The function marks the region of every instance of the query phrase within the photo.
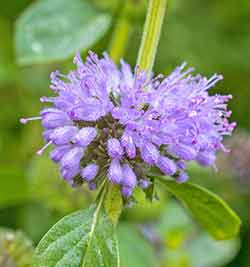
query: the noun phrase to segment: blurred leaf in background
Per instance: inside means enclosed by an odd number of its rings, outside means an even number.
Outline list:
[[[28,182],[24,173],[22,169],[20,168],[9,166],[1,166],[0,171],[0,186],[1,190],[0,199],[0,208],[8,206],[19,205],[23,203],[27,203],[30,199]]]
[[[162,253],[163,257],[163,266],[180,267],[216,267],[223,266],[232,260],[238,252],[240,247],[240,244],[238,239],[223,241],[216,241],[207,234],[201,231],[190,218],[186,213],[184,209],[178,205],[175,201],[171,201],[166,207],[165,211],[157,224],[152,225],[159,237],[163,237],[164,248]]]
[[[78,50],[85,50],[91,47],[95,42],[101,38],[108,29],[110,25],[111,19],[109,15],[97,12],[88,1],[74,0],[69,1],[65,0],[49,0],[45,1],[39,0],[28,8],[17,21],[16,42],[17,58],[19,63],[23,64],[42,63],[65,59],[73,55]]]
[[[121,223],[119,226],[118,231],[119,243],[121,258],[121,267],[143,267],[147,266],[154,267],[160,266],[158,260],[152,245],[145,239],[138,229],[133,224]]]

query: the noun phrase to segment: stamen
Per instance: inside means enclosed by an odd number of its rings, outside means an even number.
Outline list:
[[[19,121],[23,124],[25,124],[29,122],[30,121],[35,120],[39,120],[42,118],[39,116],[36,117],[24,118],[19,119],[21,120]]]
[[[183,62],[181,65],[181,66],[178,67],[179,70],[183,70],[187,65],[187,62]]]
[[[48,146],[52,144],[52,141],[49,141],[48,143],[35,153],[39,156],[42,155],[44,151]]]
[[[164,75],[162,74],[158,74],[158,75],[145,83],[142,87],[146,87],[151,84],[159,80],[160,79],[164,78]]]
[[[223,80],[223,76],[221,75],[214,74],[211,78],[207,80],[206,86],[202,89],[205,90],[206,90],[214,86],[218,81]]]
[[[54,97],[50,97],[42,96],[44,97],[40,97],[40,100],[42,103],[49,102],[53,103]]]
[[[194,69],[192,66],[191,68],[189,68],[185,71],[180,73],[180,74],[177,78],[176,76],[177,80],[180,80],[195,70]]]

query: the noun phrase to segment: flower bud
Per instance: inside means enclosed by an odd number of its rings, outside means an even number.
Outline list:
[[[77,133],[78,132],[78,128],[74,126],[62,126],[64,127],[59,127],[54,130],[50,135],[50,140],[56,145],[64,145],[68,144]]]
[[[137,178],[135,174],[131,168],[128,164],[124,164],[126,165],[123,165],[122,170],[123,171],[123,175],[121,183],[122,185],[127,187],[134,188],[136,186],[137,182]]]
[[[189,178],[186,172],[181,172],[177,178],[176,177],[176,182],[181,183],[182,183],[186,182]]]
[[[141,156],[144,161],[150,165],[152,165],[156,163],[159,157],[159,151],[152,143],[146,142],[144,143],[143,143],[140,149],[141,153]]]
[[[50,157],[53,161],[57,163],[58,162],[62,159],[65,154],[71,149],[71,145],[64,145],[62,146],[58,146],[53,149],[50,153]]]
[[[73,179],[80,171],[80,165],[75,164],[75,165],[70,168],[61,168],[60,172],[62,176],[65,180],[69,180],[68,181]]]
[[[141,179],[139,182],[139,186],[143,189],[145,189],[149,187],[150,185],[150,181],[149,181],[145,179]]]
[[[132,195],[133,191],[134,188],[129,187],[125,186],[123,186],[121,190],[122,195],[126,198],[128,198]]]
[[[112,138],[108,140],[107,145],[108,155],[112,158],[121,159],[122,156],[124,152],[123,149],[120,144],[119,140],[114,138]]]
[[[83,147],[85,147],[89,145],[95,138],[97,134],[97,132],[95,128],[93,127],[84,127],[77,133],[73,139],[74,142],[79,145]]]
[[[167,175],[174,175],[177,169],[176,165],[173,160],[170,159],[166,157],[162,156],[160,156],[157,162],[157,165],[162,172]]]
[[[84,154],[84,149],[80,147],[74,147],[65,154],[60,162],[61,167],[65,169],[75,169],[75,166],[79,166],[80,165],[80,161]]]
[[[111,183],[118,184],[122,181],[123,174],[122,172],[122,168],[118,159],[113,159],[111,162],[109,169],[108,176],[108,178]]]
[[[133,158],[136,156],[136,148],[132,138],[127,132],[124,132],[124,133],[121,138],[121,143],[122,145],[125,149],[126,153],[128,156],[128,157],[132,159]]]
[[[167,151],[174,156],[184,160],[194,160],[197,154],[196,150],[193,147],[181,144],[177,144],[179,145],[172,145],[167,148]]]
[[[93,163],[92,163],[90,164],[89,164],[84,168],[81,170],[81,176],[84,180],[89,181],[93,180],[96,176],[98,172],[99,167],[97,167],[99,166]]]
[[[88,183],[88,186],[91,191],[96,190],[97,186],[98,185],[94,182],[92,181]]]
[[[208,153],[210,152],[208,152],[204,153],[206,152],[201,152],[197,155],[196,159],[199,164],[203,166],[210,166],[214,165],[216,158],[215,153],[213,152]]]
[[[93,100],[84,101],[78,106],[77,107],[73,107],[71,111],[70,110],[69,115],[73,120],[82,121],[96,121],[102,117],[106,112],[105,108],[103,106],[100,101],[96,99],[91,99]]]
[[[65,126],[66,125],[72,125],[73,123],[67,115],[67,114],[59,110],[51,108],[52,109],[46,109],[41,112],[42,120],[42,124],[45,129],[53,129],[57,127]]]

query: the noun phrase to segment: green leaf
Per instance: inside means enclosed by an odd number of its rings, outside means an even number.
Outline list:
[[[188,215],[185,209],[178,203],[174,200],[173,200],[166,204],[166,208],[159,221],[154,224],[155,229],[164,242],[165,246],[164,259],[165,266],[187,266],[198,267],[202,266],[209,267],[223,266],[232,260],[239,250],[240,244],[239,239],[235,239],[220,241],[215,240],[206,233],[201,231]],[[186,262],[186,265],[181,265],[181,262]]]
[[[138,230],[131,224],[123,223],[118,226],[118,233],[121,261],[121,267],[143,267],[147,266],[154,267],[159,266],[159,263],[155,254],[154,249],[147,240],[145,240]]]
[[[119,186],[110,184],[108,187],[108,189],[105,198],[104,205],[106,213],[108,214],[110,218],[114,225],[116,225],[121,213],[123,205],[123,201],[121,195],[120,189]]]
[[[196,239],[192,241],[186,249],[187,254],[189,255],[189,259],[192,267],[196,267],[203,266],[210,267],[223,266],[230,262],[235,256],[239,250],[240,246],[240,243],[238,239],[229,240],[221,241],[216,241],[206,234],[202,234]]]
[[[109,28],[111,20],[110,16],[104,13],[98,13],[87,1],[77,0],[40,0],[31,5],[21,16],[17,21],[16,26],[16,47],[17,59],[20,64],[42,63],[65,59],[72,55],[79,50],[86,50],[101,38]]]
[[[158,177],[166,186],[168,191],[175,195],[190,211],[195,219],[216,239],[221,240],[229,239],[234,237],[238,234],[241,222],[239,217],[237,215],[223,200],[213,193],[195,184],[187,183],[179,184],[174,181],[168,180],[164,177]]]
[[[187,214],[184,208],[180,204],[173,200],[168,202],[165,206],[165,210],[163,211],[159,220],[155,225],[157,233],[163,238],[164,243],[168,249],[173,249],[175,250],[183,246],[186,242],[188,240],[194,235],[196,228],[191,218]]]
[[[105,213],[103,209],[103,195],[102,195],[98,204],[94,204],[87,209],[76,212],[65,217],[52,227],[40,242],[36,250],[34,262],[35,267],[86,267],[97,267],[101,266],[106,267],[119,267],[118,245],[114,231],[114,227],[109,218]]]
[[[33,254],[34,249],[32,243],[22,232],[18,231],[14,231],[7,229],[0,229],[0,266],[9,267],[15,266],[18,267],[31,267],[31,261]]]

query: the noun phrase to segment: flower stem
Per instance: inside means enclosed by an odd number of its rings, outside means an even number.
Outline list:
[[[110,57],[115,61],[113,62],[118,63],[119,61],[124,55],[128,41],[129,41],[129,37],[131,30],[131,25],[129,17],[127,15],[126,9],[126,4],[124,4],[125,6],[124,6],[119,19],[118,20],[115,27],[110,46]]]
[[[146,19],[141,43],[137,60],[137,65],[142,69],[150,73],[152,70],[157,50],[158,44],[160,37],[162,25],[164,18],[166,8],[166,4],[167,0],[149,0],[149,2]]]

